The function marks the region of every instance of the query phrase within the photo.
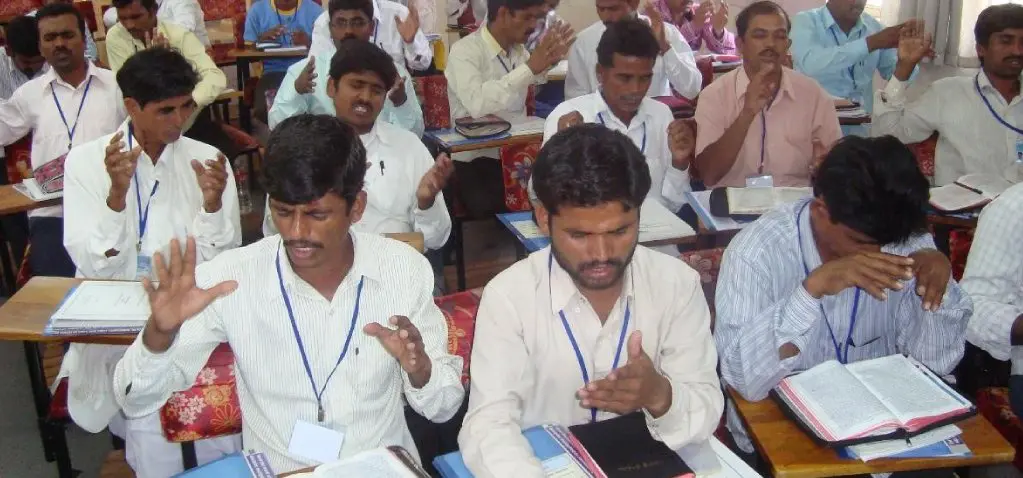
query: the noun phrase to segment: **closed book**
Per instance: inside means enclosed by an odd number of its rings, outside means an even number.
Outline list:
[[[649,431],[645,415],[640,411],[606,420],[569,427],[569,429],[609,478],[668,478],[693,476],[693,472],[679,456],[662,442],[654,438]]]

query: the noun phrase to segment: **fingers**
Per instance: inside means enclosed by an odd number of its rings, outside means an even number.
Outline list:
[[[639,330],[635,330],[630,335],[628,339],[627,349],[628,351],[628,362],[630,363],[636,360],[640,360],[644,357],[644,352],[642,348],[642,334]]]
[[[172,282],[176,285],[179,278],[181,277],[183,268],[183,259],[179,240],[175,238],[171,240],[169,253],[170,257],[170,271],[169,271]]]
[[[187,236],[184,258],[184,262],[182,266],[183,274],[182,278],[183,282],[183,285],[189,289],[194,286],[195,270],[197,259],[195,238],[192,236]]]
[[[156,252],[154,255],[154,269],[156,272],[158,282],[162,284],[167,284],[168,288],[172,284],[170,275],[164,258],[162,252]]]
[[[235,291],[238,285],[237,281],[229,280],[220,283],[206,290],[208,298],[207,305],[217,298],[225,297]]]
[[[385,327],[378,323],[374,322],[368,324],[363,328],[363,332],[368,335],[375,337],[379,339],[384,339],[393,333],[394,331]]]
[[[197,180],[201,183],[205,170],[201,163],[197,160],[193,159],[191,162],[191,166],[196,176]]]

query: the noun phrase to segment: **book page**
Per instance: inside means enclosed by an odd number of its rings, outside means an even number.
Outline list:
[[[958,211],[983,205],[987,201],[985,197],[971,190],[957,184],[951,184],[930,189],[930,204],[936,208],[943,211]]]
[[[969,174],[961,177],[955,182],[970,189],[978,191],[987,199],[994,199],[1012,186],[1012,183],[998,176],[982,174]]]
[[[941,381],[937,377],[929,376],[920,370],[907,358],[901,355],[894,355],[856,363],[848,366],[849,371],[861,381],[896,417],[905,427],[912,420],[943,415],[965,409],[970,407],[947,392],[937,381]]]
[[[418,478],[416,474],[405,465],[385,447],[362,452],[348,458],[332,463],[320,465],[312,475],[317,478],[336,478],[359,477],[392,478]]]
[[[641,243],[685,237],[695,236],[696,232],[686,223],[656,200],[652,199],[646,199],[641,206],[639,230],[639,239]]]
[[[892,413],[859,380],[837,361],[831,360],[784,380],[802,403],[808,408],[813,417],[819,420],[837,440],[887,433],[897,428]]]
[[[726,189],[729,211],[732,214],[762,214],[773,208],[775,204],[775,197],[773,188],[734,188],[730,187]]]
[[[776,205],[793,203],[812,196],[812,188],[806,187],[775,187]]]
[[[137,282],[99,281],[85,281],[78,285],[70,294],[53,315],[53,320],[60,321],[144,322],[149,319],[150,311],[148,296],[141,283]]]

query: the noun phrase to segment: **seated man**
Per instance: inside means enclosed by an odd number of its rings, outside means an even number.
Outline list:
[[[244,38],[246,44],[253,47],[259,43],[275,43],[285,47],[302,46],[309,47],[313,25],[318,15],[322,14],[322,8],[314,2],[298,0],[259,0],[250,7],[246,15]],[[270,58],[263,60],[263,72],[255,89],[255,115],[262,121],[267,122],[267,114],[273,99],[267,97],[267,90],[277,90],[285,76],[287,68],[300,60],[296,58]]]
[[[684,120],[675,120],[670,110],[666,105],[645,96],[658,54],[658,44],[649,25],[638,19],[623,19],[608,26],[597,47],[598,64],[597,73],[602,90],[563,102],[547,117],[544,132],[545,143],[558,131],[579,123],[598,123],[628,136],[645,156],[652,181],[649,197],[659,202],[672,212],[678,212],[686,203],[685,192],[690,190],[689,163],[695,140],[691,130]],[[663,251],[673,251],[673,245]]]
[[[130,119],[106,135],[73,149],[68,158],[64,194],[65,214],[64,243],[76,266],[76,276],[92,279],[129,280],[152,278],[152,258],[174,238],[196,237],[199,262],[207,261],[226,250],[241,246],[242,238],[237,192],[231,168],[224,157],[211,146],[180,136],[185,122],[196,107],[192,95],[199,76],[181,54],[165,48],[150,48],[130,57],[117,76]],[[112,429],[118,428],[120,419],[112,393],[110,373],[125,348],[100,345],[73,344],[66,355],[60,374],[69,378],[68,408],[75,421],[88,431],[99,432],[115,417]],[[126,459],[140,477],[169,476],[183,471],[178,445],[165,440],[158,415],[155,409],[126,423]],[[197,449],[199,459],[204,462],[240,449],[238,437],[199,441]]]
[[[311,56],[292,65],[281,84],[269,113],[268,125],[272,128],[289,117],[305,113],[335,115],[334,101],[328,93],[328,84],[324,80],[328,77],[334,52],[329,55]],[[394,64],[401,78],[392,85],[386,85],[388,93],[383,108],[379,111],[381,120],[412,132],[418,137],[422,135],[425,129],[422,110],[415,92],[413,79],[402,65]],[[331,0],[327,8],[331,16],[330,33],[336,44],[352,37],[369,43],[376,27],[372,16],[373,0]]]
[[[113,71],[117,72],[129,57],[140,50],[155,46],[167,46],[177,50],[198,70],[199,82],[192,95],[197,105],[193,118],[185,125],[185,136],[213,146],[230,159],[237,155],[237,146],[212,119],[212,112],[209,107],[224,90],[227,84],[226,76],[213,61],[202,42],[192,33],[182,27],[159,18],[157,14],[157,4],[155,0],[113,0],[113,6],[117,11],[120,22],[108,31],[106,41],[108,60]]]
[[[1020,95],[1020,77],[1023,67],[1017,44],[1023,40],[1023,4],[1002,4],[986,8],[978,16],[974,30],[977,54],[981,60],[981,71],[974,76],[953,76],[935,81],[914,102],[908,102],[905,82],[909,77],[898,72],[909,72],[930,50],[931,39],[921,30],[907,30],[900,41],[898,71],[876,100],[873,122],[873,134],[892,134],[907,144],[923,141],[934,133],[939,134],[935,156],[935,185],[948,185],[965,174],[983,174],[1005,178],[1014,182],[1023,179],[1017,154],[1023,152],[1023,102]]]
[[[568,69],[565,81],[565,98],[570,99],[598,91],[600,85],[596,76],[597,56],[597,46],[608,25],[624,18],[637,16],[651,25],[659,46],[658,58],[654,66],[654,73],[647,96],[674,96],[673,90],[685,98],[693,99],[699,94],[703,79],[696,65],[693,52],[676,27],[664,21],[656,10],[648,5],[647,12],[653,16],[637,15],[639,0],[595,0],[599,20],[582,31],[568,53]]]
[[[852,136],[840,140],[828,153],[816,171],[813,183],[814,197],[780,207],[743,229],[730,243],[724,255],[717,291],[715,337],[721,360],[723,380],[748,400],[761,401],[789,373],[805,370],[829,360],[848,363],[895,354],[910,355],[939,375],[949,374],[963,355],[965,329],[973,307],[968,297],[951,278],[951,267],[946,257],[936,249],[927,228],[926,211],[929,189],[912,153],[893,137],[867,138]],[[727,421],[738,445],[747,453],[754,451],[732,406]]]
[[[561,0],[545,0],[545,5],[547,8],[547,12],[543,18],[538,21],[537,27],[530,35],[525,44],[526,49],[530,52],[534,51],[539,44],[540,39],[552,28],[560,23],[566,23],[557,13],[556,10]]]
[[[573,33],[570,27],[559,23],[547,31],[532,54],[523,46],[548,11],[544,0],[490,0],[487,24],[452,45],[445,71],[452,122],[465,117],[478,118],[493,114],[508,120],[526,117],[526,102],[530,86],[545,81],[546,72],[562,60],[570,45]],[[459,191],[462,201],[472,217],[487,217],[504,210],[503,178],[496,148],[454,155],[456,172],[459,176]]]
[[[367,194],[367,204],[360,221],[352,226],[355,231],[378,234],[389,233],[422,232],[426,249],[438,250],[446,244],[451,228],[451,221],[441,192],[454,169],[451,161],[443,154],[436,163],[420,139],[399,127],[378,119],[388,86],[396,81],[397,73],[389,56],[377,46],[364,40],[350,39],[340,43],[331,63],[329,77],[325,81],[327,93],[333,100],[331,111],[359,134],[369,162],[364,188]],[[271,209],[267,207],[263,225],[264,235],[277,234],[272,218]]]
[[[699,52],[704,44],[709,52],[726,55],[736,55],[735,35],[726,29],[729,19],[728,1],[723,1],[717,6],[715,0],[707,0],[697,3],[692,0],[657,0],[652,3],[665,21],[676,26],[694,52]]]
[[[99,59],[98,50],[92,34],[87,23],[85,30],[85,38],[86,44],[85,55],[90,61],[97,62]],[[64,3],[73,6],[73,0],[44,0],[42,5],[47,5],[53,3]],[[39,10],[33,10],[27,14],[27,16],[34,17]],[[7,38],[9,42],[11,38],[9,34]]]
[[[425,257],[405,244],[375,235],[350,232],[350,225],[359,221],[367,201],[363,186],[367,157],[354,131],[336,117],[303,115],[287,119],[270,133],[262,178],[271,200],[273,222],[284,233],[226,253],[196,268],[194,240],[188,239],[183,260],[179,241],[170,243],[170,274],[162,257],[156,259],[159,285],[147,281],[153,316],[116,367],[113,390],[128,417],[145,416],[160,407],[174,391],[189,387],[213,350],[220,342],[228,342],[234,351],[245,448],[266,453],[274,470],[284,473],[388,445],[399,445],[418,456],[403,415],[403,398],[420,414],[437,422],[447,421],[462,404],[461,358],[447,354],[447,324],[432,298],[433,274]],[[301,447],[311,439],[320,442],[316,450]]]
[[[1023,344],[1023,262],[1017,259],[1019,238],[1023,228],[1023,185],[1016,185],[1006,191],[983,209],[970,250],[965,272],[961,282],[962,289],[969,294],[974,303],[975,311],[968,324],[967,340],[984,350],[997,360],[1011,360],[1011,374],[1009,378],[1010,405],[1017,416],[1023,416],[1023,348],[1016,347]]]
[[[390,55],[397,64],[416,70],[427,70],[432,63],[433,55],[432,46],[421,29],[418,15],[414,8],[410,10],[400,3],[388,0],[371,0],[372,10],[370,17],[372,25],[370,41],[380,47]],[[335,18],[328,12],[324,12],[315,20],[310,56],[329,58],[336,52],[336,40],[333,34],[335,27],[331,25]]]
[[[205,24],[204,13],[198,0],[154,0],[158,7],[157,16],[160,21],[174,24],[194,34],[207,49],[211,44]],[[108,30],[118,22],[117,12],[115,8],[108,8],[104,14],[103,19]]]
[[[74,146],[81,145],[116,130],[125,118],[123,100],[113,73],[90,62],[85,58],[84,19],[74,6],[62,3],[53,3],[40,9],[37,14],[39,48],[49,67],[46,72],[23,84],[5,101],[0,101],[0,146],[11,144],[32,133],[30,168],[34,170],[49,165],[53,171],[63,171],[65,157]],[[61,206],[52,206],[29,211],[29,233],[33,252],[29,257],[29,266],[34,275],[73,277],[76,268],[62,245],[63,230]]]
[[[642,410],[651,435],[675,451],[688,443],[706,440],[717,426],[724,403],[715,368],[717,357],[710,334],[709,311],[697,274],[680,260],[638,246],[639,210],[651,185],[647,162],[639,149],[624,134],[596,125],[579,125],[556,134],[541,151],[534,165],[533,176],[539,201],[536,211],[538,225],[551,239],[551,247],[535,253],[502,272],[486,286],[477,317],[472,357],[469,408],[458,440],[466,465],[477,476],[507,477],[542,476],[540,463],[521,434],[522,429],[549,423],[573,426]]]
[[[770,1],[758,1],[741,10],[735,22],[744,61],[743,65],[717,79],[702,92],[696,110],[697,134],[695,166],[707,187],[784,186],[809,186],[811,166],[827,147],[842,136],[833,99],[812,79],[781,65],[790,44],[788,36],[790,26],[788,16],[780,6]]]

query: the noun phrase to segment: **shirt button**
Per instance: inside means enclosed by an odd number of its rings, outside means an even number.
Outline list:
[[[578,307],[577,306],[574,310],[575,313],[577,314],[581,313],[581,309]]]

